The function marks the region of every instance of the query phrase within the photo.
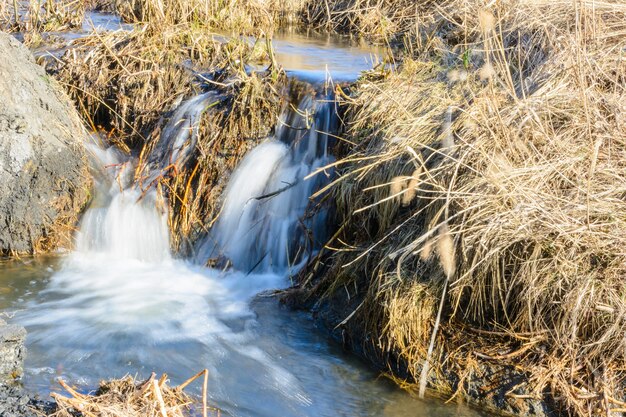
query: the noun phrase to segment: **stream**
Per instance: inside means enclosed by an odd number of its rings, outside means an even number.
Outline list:
[[[337,120],[325,97],[307,97],[280,118],[286,122],[242,160],[223,195],[223,212],[213,229],[196,245],[193,259],[179,259],[170,252],[166,212],[156,192],[134,183],[127,174],[135,163],[112,149],[91,148],[95,164],[105,172],[97,181],[96,197],[82,220],[76,236],[76,249],[68,254],[0,263],[0,308],[12,323],[23,324],[28,330],[25,388],[46,398],[50,391],[61,391],[56,380],[61,377],[88,391],[101,380],[130,374],[144,379],[154,372],[166,372],[175,385],[205,368],[209,369],[209,399],[228,416],[392,416],[479,416],[477,412],[465,406],[412,398],[359,360],[347,354],[316,326],[308,314],[282,309],[268,291],[288,287],[292,274],[320,247],[329,231],[324,209],[303,220],[312,194],[331,180],[332,170],[310,175],[334,160],[328,151]],[[354,79],[377,60],[381,52],[343,40],[284,33],[275,39],[276,56],[291,75],[308,81],[323,81],[328,74],[340,80]],[[163,161],[183,163],[196,142],[194,125],[204,112],[207,93],[183,101],[170,126],[165,126],[148,176],[158,174]],[[232,268],[216,269],[204,267],[208,259],[227,258]],[[113,21],[98,15],[98,23],[109,25]],[[198,385],[191,392],[200,394]]]
[[[220,313],[229,330],[225,332],[221,325],[207,338],[211,342],[175,340],[149,341],[150,336],[145,334],[139,339],[133,339],[131,319],[124,326],[111,324],[120,318],[120,314],[102,320],[98,328],[84,328],[87,317],[80,317],[93,309],[106,308],[109,315],[116,311],[123,295],[121,290],[112,298],[102,290],[98,298],[84,301],[91,307],[70,306],[73,300],[63,299],[55,283],[68,258],[56,256],[3,263],[0,268],[0,309],[11,313],[11,322],[20,321],[29,308],[56,303],[58,307],[67,306],[69,311],[49,311],[50,321],[28,326],[28,353],[24,381],[28,390],[47,398],[49,391],[63,392],[55,378],[62,377],[88,390],[101,380],[128,374],[148,377],[152,371],[167,372],[174,384],[180,383],[205,366],[210,370],[209,385],[209,400],[233,416],[307,416],[470,417],[483,415],[463,405],[448,405],[436,400],[416,400],[342,349],[315,326],[309,315],[281,308],[274,298],[258,297],[237,307],[246,313],[237,319],[235,314]],[[186,318],[188,325],[197,325],[207,329],[209,324],[201,322],[203,318],[214,324],[219,320],[216,315],[207,316],[206,306]],[[234,338],[238,333],[238,347],[247,345],[250,351],[244,353],[228,347],[227,337]],[[180,302],[183,291],[180,287],[175,296],[163,302]],[[188,293],[187,305],[204,298]],[[165,275],[154,266],[151,279]],[[115,276],[112,269],[106,276],[98,275],[93,279],[106,279]],[[160,318],[157,314],[145,323],[153,326]],[[199,271],[197,277],[211,282],[211,278]],[[200,395],[200,386],[192,386],[192,393]],[[253,352],[261,354],[261,360],[252,360]],[[213,296],[206,299],[212,303],[220,303]],[[106,331],[116,326],[117,332]],[[62,322],[54,322],[65,314]],[[133,283],[139,281],[135,275]],[[174,326],[173,319],[168,324]]]

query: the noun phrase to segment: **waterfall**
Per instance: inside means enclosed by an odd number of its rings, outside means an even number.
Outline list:
[[[166,175],[169,170],[181,170],[193,155],[198,140],[201,117],[207,108],[223,99],[216,92],[207,92],[193,97],[181,103],[176,109],[163,129],[158,140],[149,154],[138,183],[134,179],[134,161],[111,148],[104,150],[91,146],[96,165],[105,166],[114,173],[99,175],[99,190],[96,196],[96,200],[84,215],[76,240],[76,251],[83,255],[96,253],[116,259],[133,259],[145,262],[163,262],[171,259],[166,211],[164,203],[153,187],[159,177]]]
[[[113,148],[103,149],[91,144],[89,148],[95,169],[96,190],[94,199],[83,217],[79,230],[76,235],[76,249],[70,256],[70,261],[80,258],[107,258],[113,260],[135,260],[145,262],[159,262],[171,259],[169,243],[169,231],[164,203],[154,190],[142,190],[134,184],[134,161]]]
[[[244,272],[268,272],[287,273],[293,271],[312,254],[320,248],[327,234],[326,213],[324,209],[309,210],[319,203],[319,199],[309,199],[313,194],[329,181],[333,170],[318,171],[333,161],[328,151],[332,141],[329,132],[335,131],[337,122],[332,101],[315,100],[307,95],[297,108],[290,108],[284,112],[274,135],[263,142],[246,155],[232,176],[224,193],[222,211],[216,224],[198,250],[198,259],[204,263],[208,259],[224,259],[232,263],[233,267]]]
[[[61,268],[52,274],[40,298],[21,313],[18,320],[29,330],[29,348],[41,362],[31,364],[36,372],[51,373],[49,361],[54,360],[65,378],[95,385],[99,379],[131,373],[163,370],[179,377],[193,375],[200,364],[210,370],[212,394],[227,404],[231,392],[239,392],[238,403],[250,409],[260,407],[251,399],[261,386],[271,409],[281,415],[302,415],[311,402],[298,379],[258,343],[255,314],[250,310],[250,300],[261,291],[283,287],[288,283],[286,276],[320,248],[326,234],[325,210],[315,210],[315,216],[307,212],[320,201],[309,197],[330,180],[331,171],[311,175],[333,160],[327,151],[333,142],[327,132],[333,130],[336,122],[331,104],[308,97],[284,113],[274,134],[249,152],[232,175],[222,198],[221,216],[206,237],[197,244],[197,263],[178,259],[170,251],[167,207],[152,183],[174,166],[182,167],[192,158],[199,134],[199,122],[205,113],[220,97],[207,92],[180,103],[138,173],[136,160],[112,148],[104,150],[94,146],[92,152],[96,167],[96,192],[93,202],[83,217],[76,239],[76,249],[64,260]],[[225,257],[233,267],[225,271],[204,267],[208,258]]]
[[[136,188],[124,191],[113,190],[110,201],[107,206],[89,209],[84,217],[80,231],[77,236],[76,252],[84,255],[86,252],[105,253],[112,258],[125,259],[135,259],[146,262],[155,262],[170,258],[169,235],[166,216],[159,210],[155,193],[150,193],[142,198],[141,194]]]
[[[333,100],[317,100],[310,95],[304,97],[298,105],[289,107],[282,115],[273,135],[262,142],[245,156],[231,177],[222,197],[222,208],[218,221],[207,237],[199,242],[196,260],[203,264],[212,259],[225,259],[237,270],[243,272],[272,272],[282,274],[294,271],[321,247],[327,234],[326,211],[315,206],[320,200],[309,198],[330,180],[332,169],[322,170],[334,160],[328,151],[333,141],[329,133],[336,130],[337,121]],[[100,190],[96,201],[84,216],[77,238],[77,253],[106,253],[109,257],[134,259],[147,262],[165,261],[171,258],[165,205],[151,185],[170,169],[181,169],[191,158],[198,139],[200,119],[207,108],[222,99],[216,94],[211,92],[198,95],[180,104],[162,131],[158,141],[149,154],[138,184],[134,182],[134,162],[110,149],[106,151],[94,149],[96,159],[115,173],[100,181],[108,185],[108,190]]]
[[[156,144],[149,154],[143,176],[140,180],[141,186],[147,188],[151,187],[159,176],[166,175],[169,170],[180,171],[190,159],[194,153],[198,139],[201,119],[204,113],[210,108],[224,99],[213,90],[193,97],[181,103],[176,109],[163,129]]]

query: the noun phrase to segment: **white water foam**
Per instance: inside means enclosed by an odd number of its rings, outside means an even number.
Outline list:
[[[52,366],[62,369],[61,375],[67,379],[78,380],[93,386],[101,379],[122,376],[127,372],[169,371],[175,375],[191,375],[204,367],[210,369],[213,400],[228,406],[231,390],[242,391],[239,381],[251,380],[260,385],[272,388],[267,400],[278,408],[286,406],[290,409],[309,406],[310,401],[299,385],[298,379],[256,345],[255,316],[248,303],[260,291],[285,286],[285,277],[275,274],[257,274],[250,277],[236,271],[225,272],[204,268],[173,258],[169,250],[165,214],[153,204],[153,197],[145,197],[138,202],[138,192],[130,188],[113,196],[109,206],[90,209],[86,215],[78,238],[78,248],[64,262],[61,270],[52,276],[40,300],[21,313],[19,321],[29,329],[29,344],[45,352],[45,357],[63,359]],[[244,401],[235,407],[255,408]],[[192,346],[193,357],[184,351],[186,346]]]
[[[154,148],[148,157],[148,161],[145,176],[140,182],[143,188],[149,188],[158,177],[165,175],[170,171],[179,171],[186,165],[196,149],[202,116],[211,106],[223,99],[216,93],[212,91],[195,96],[180,104],[164,127]]]
[[[319,210],[309,218],[305,217],[307,209],[317,202],[310,198],[327,180],[332,172],[323,172],[311,178],[309,176],[332,161],[328,154],[328,135],[324,133],[329,131],[333,109],[327,104],[317,105],[308,97],[301,104],[299,109],[288,113],[284,124],[273,137],[260,144],[247,155],[233,174],[224,193],[223,210],[216,225],[199,251],[199,260],[203,263],[208,258],[224,257],[230,261],[236,269],[249,273],[268,271],[284,274],[294,273],[308,255],[312,255],[325,235],[325,210]]]
[[[298,379],[255,343],[255,317],[249,306],[250,300],[261,291],[287,286],[286,269],[295,260],[304,258],[297,248],[306,246],[311,221],[302,219],[318,180],[304,180],[309,173],[328,162],[326,136],[316,133],[296,117],[290,117],[290,123],[299,124],[298,136],[279,130],[276,136],[257,147],[242,162],[226,190],[222,215],[212,236],[213,248],[232,260],[234,268],[224,272],[175,259],[170,252],[166,208],[152,188],[142,190],[133,183],[133,160],[125,160],[117,151],[95,149],[94,154],[102,171],[116,172],[109,177],[102,175],[97,198],[84,216],[76,241],[76,250],[67,257],[59,271],[52,275],[46,289],[20,316],[19,321],[28,328],[31,347],[44,352],[39,357],[64,358],[55,366],[68,378],[95,385],[98,379],[124,376],[110,372],[124,370],[162,371],[175,367],[175,374],[194,374],[200,366],[210,368],[214,397],[219,404],[231,403],[230,391],[239,393],[233,409],[254,409],[260,406],[240,395],[256,385],[267,391],[268,407],[274,407],[280,415],[299,415],[311,402],[299,385]],[[179,162],[183,145],[193,137],[193,124],[178,123],[180,130],[165,129],[170,138],[162,138],[172,149],[160,149],[155,161]],[[191,120],[206,107],[208,95],[181,105],[186,120]],[[162,169],[163,162],[154,164],[154,170]],[[41,364],[40,369],[50,369],[50,364]],[[253,264],[262,265],[251,274]],[[255,385],[248,387],[246,381],[252,381]]]

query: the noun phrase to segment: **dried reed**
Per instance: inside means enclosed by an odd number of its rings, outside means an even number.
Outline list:
[[[183,389],[200,376],[204,376],[203,397],[201,410],[204,417],[220,415],[220,410],[207,406],[207,371],[204,370],[177,387],[170,387],[168,383],[167,374],[158,379],[154,373],[147,381],[137,382],[130,376],[117,380],[104,381],[93,395],[79,393],[62,380],[58,380],[62,386],[71,396],[66,396],[56,393],[51,394],[56,403],[56,411],[50,416],[57,417],[72,417],[79,415],[98,417],[185,417],[198,415],[194,399],[185,393]]]
[[[0,30],[11,32],[28,32],[33,33],[53,31],[62,31],[81,27],[86,11],[90,6],[92,0],[4,0],[0,4]]]
[[[333,255],[329,273],[314,289],[331,300],[341,291],[362,298],[358,310],[347,312],[346,331],[367,336],[379,354],[386,354],[390,362],[403,362],[414,381],[419,380],[425,358],[432,369],[425,378],[430,386],[461,394],[478,361],[517,368],[528,377],[523,398],[542,398],[547,391],[561,411],[574,415],[611,414],[624,402],[626,307],[623,285],[626,269],[626,221],[622,214],[626,192],[626,134],[623,127],[626,120],[626,71],[621,53],[626,25],[626,6],[621,2],[552,2],[527,0],[492,3],[487,10],[478,2],[451,1],[421,4],[414,21],[430,22],[416,32],[400,71],[376,72],[362,79],[347,103],[348,140],[356,144],[339,164],[341,176],[333,185],[342,230],[329,247],[340,247]],[[402,208],[409,175],[414,181],[415,197]],[[472,332],[480,330],[481,338],[451,337],[456,333]],[[435,334],[438,302],[443,305],[439,335]],[[449,240],[443,241],[439,229],[449,226]],[[443,376],[456,369],[457,383]],[[449,278],[449,296],[441,298]],[[422,317],[420,323],[408,323],[408,318]],[[431,357],[428,353],[431,337],[435,341]],[[398,314],[396,305],[409,310]]]
[[[206,27],[257,35],[263,33],[270,34],[282,24],[288,24],[294,21],[306,0],[152,0],[120,0],[116,2],[116,9],[127,22],[158,22],[170,24],[191,23],[200,24]]]

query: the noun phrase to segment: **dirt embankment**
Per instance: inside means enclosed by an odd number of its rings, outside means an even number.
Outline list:
[[[48,251],[61,246],[69,247],[71,234],[78,215],[88,199],[90,186],[83,141],[87,139],[87,134],[69,101],[34,61],[29,51],[10,35],[0,33],[0,52],[3,58],[0,62],[0,255],[8,255]]]

